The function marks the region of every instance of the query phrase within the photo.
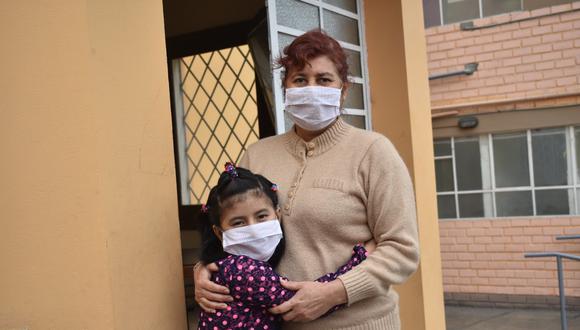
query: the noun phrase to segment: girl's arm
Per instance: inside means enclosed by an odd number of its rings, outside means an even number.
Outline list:
[[[283,287],[280,280],[288,280],[275,272],[269,264],[243,256],[235,256],[222,261],[231,265],[225,265],[229,272],[224,272],[230,285],[230,290],[231,294],[234,298],[246,303],[268,308],[277,306],[293,297],[296,291],[288,289]],[[330,282],[334,280],[340,275],[346,273],[365,259],[367,254],[366,251],[362,245],[358,245],[353,248],[353,253],[349,261],[345,264],[338,268],[336,272],[326,274],[315,281],[322,283]],[[339,305],[330,311],[333,311],[343,306]]]

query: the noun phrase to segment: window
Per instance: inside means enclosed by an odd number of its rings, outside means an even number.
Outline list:
[[[366,63],[364,32],[364,27],[362,15],[362,2],[358,0],[326,0],[322,1],[306,0],[267,0],[270,48],[272,52],[272,58],[278,58],[284,49],[288,45],[298,36],[311,29],[322,28],[331,36],[337,40],[347,53],[350,71],[349,76],[350,86],[344,106],[344,112],[342,118],[354,126],[365,129],[371,129],[370,107]],[[283,105],[283,91],[280,83],[281,69],[279,68],[273,71],[273,84],[275,104],[276,129],[278,134],[285,132],[292,126],[291,120],[285,116]]]
[[[440,218],[505,217],[580,214],[578,206],[580,195],[580,161],[577,156],[580,152],[580,127],[568,127],[531,130],[499,134],[489,134],[476,137],[439,139],[434,142],[438,205]]]
[[[423,0],[425,27],[429,27],[466,21],[515,11],[528,10],[532,10],[545,7],[573,2],[573,0]]]

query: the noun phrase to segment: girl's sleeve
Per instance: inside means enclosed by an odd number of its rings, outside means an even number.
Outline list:
[[[332,281],[338,278],[338,276],[345,274],[361,263],[368,255],[368,253],[362,244],[357,244],[353,249],[351,258],[349,260],[345,265],[339,267],[336,272],[326,274],[315,281],[324,283]],[[347,304],[339,304],[341,305],[336,305],[326,312],[322,317],[324,317],[334,312],[335,311],[347,306]]]
[[[254,305],[266,308],[274,307],[288,300],[294,296],[295,291],[289,290],[283,287],[280,282],[281,279],[286,279],[275,272],[269,264],[244,256],[238,256],[226,262],[231,262],[228,266],[229,272],[228,277],[230,285],[230,291],[234,298],[248,304]]]
[[[378,295],[385,295],[393,284],[401,284],[418,268],[419,256],[417,225],[414,194],[411,180],[407,168],[394,147],[386,137],[380,137],[370,145],[359,167],[359,181],[366,194],[367,222],[376,243],[376,248],[365,261],[351,271],[339,276],[345,287],[349,305],[361,300]]]
[[[315,280],[318,282],[322,282],[324,283],[332,281],[336,279],[341,275],[346,273],[366,259],[368,253],[362,244],[357,244],[353,249],[351,257],[347,263],[341,266],[333,273],[328,273]]]

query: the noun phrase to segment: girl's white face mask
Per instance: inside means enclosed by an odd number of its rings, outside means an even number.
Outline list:
[[[323,129],[332,123],[340,114],[340,106],[342,91],[338,88],[315,86],[306,86],[308,87],[287,88],[285,92],[285,109],[288,114],[295,124],[304,129],[310,131],[317,131]]]
[[[267,261],[271,258],[283,236],[280,222],[276,219],[255,224],[223,231],[222,238],[223,248],[225,252],[235,255],[244,255],[257,260]]]

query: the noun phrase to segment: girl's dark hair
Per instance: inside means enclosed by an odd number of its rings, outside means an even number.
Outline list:
[[[264,194],[271,202],[274,209],[278,209],[278,196],[274,184],[261,175],[253,173],[245,168],[235,167],[235,176],[232,170],[221,173],[217,185],[212,188],[209,194],[207,202],[202,208],[202,212],[199,218],[201,222],[202,245],[201,260],[204,264],[208,264],[224,258],[228,255],[223,249],[222,243],[216,236],[213,231],[213,226],[221,227],[220,219],[223,209],[229,207],[242,198],[244,194],[253,193],[259,196]],[[280,260],[284,250],[285,242],[283,237],[273,255],[268,261],[274,268]]]

